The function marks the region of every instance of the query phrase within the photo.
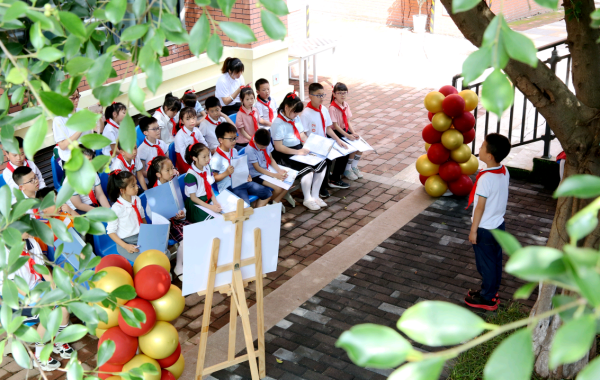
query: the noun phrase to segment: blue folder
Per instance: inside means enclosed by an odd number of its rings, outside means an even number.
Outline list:
[[[143,252],[148,250],[155,249],[164,252],[166,251],[169,237],[170,224],[141,224],[138,239],[139,252]]]
[[[65,260],[71,264],[76,271],[80,270],[79,269],[79,263],[78,256],[86,244],[77,232],[72,227],[67,230],[72,235],[73,241],[71,242],[65,242],[59,239],[56,240],[54,244],[55,248],[57,248],[63,243],[63,252],[57,261],[59,265]]]
[[[169,219],[176,215],[179,211],[184,209],[185,207],[182,197],[178,181],[176,179],[156,187],[148,189],[144,193],[147,199],[147,204],[152,212],[159,214],[165,218]]]

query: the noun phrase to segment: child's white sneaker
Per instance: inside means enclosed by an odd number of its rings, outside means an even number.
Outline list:
[[[312,211],[317,211],[321,208],[314,200],[310,199],[311,200],[304,200],[303,205],[307,208]]]
[[[53,349],[53,353],[58,354],[59,354],[61,358],[66,359],[70,359],[72,355],[74,352],[74,350],[69,344],[65,343],[55,343]]]
[[[321,199],[320,198],[316,198],[314,201],[316,204],[322,208],[326,207],[328,206],[326,202],[325,202]]]
[[[353,170],[345,170],[343,174],[347,179],[352,180],[357,180],[358,178],[354,172]]]
[[[38,358],[35,359],[38,359],[33,361],[33,365],[36,369],[37,368],[39,367],[42,371],[47,372],[53,371],[61,366],[60,362],[55,359],[51,357],[46,361],[42,361]]]
[[[359,167],[353,167],[352,170],[354,174],[355,174],[358,179],[364,178],[363,177],[363,176],[359,169],[357,168]]]

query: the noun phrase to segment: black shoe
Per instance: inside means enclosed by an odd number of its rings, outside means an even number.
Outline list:
[[[350,185],[349,184],[342,181],[343,180],[340,180],[336,181],[330,181],[327,185],[331,188],[337,188],[346,189],[350,187]]]
[[[320,198],[326,198],[330,197],[330,194],[327,189],[321,189],[319,194]]]
[[[475,291],[470,289],[468,292],[468,295],[469,297],[480,296],[481,290],[475,290]],[[499,293],[496,293],[495,297],[497,300],[499,305],[500,302],[499,295]]]
[[[487,300],[483,298],[479,295],[473,296],[467,296],[464,301],[467,305],[474,308],[478,308],[491,311],[495,311],[498,307],[498,303],[499,303],[497,298],[493,298],[492,300]]]

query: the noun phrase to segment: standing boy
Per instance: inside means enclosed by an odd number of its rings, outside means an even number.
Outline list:
[[[262,78],[255,81],[255,86],[257,94],[257,100],[256,107],[258,111],[259,120],[259,126],[263,128],[270,128],[271,125],[274,119],[277,115],[277,105],[276,101],[272,100],[270,96],[270,85],[267,79]]]
[[[205,104],[207,115],[202,121],[199,126],[199,130],[204,137],[208,145],[208,147],[213,154],[220,144],[215,133],[217,126],[225,122],[232,124],[235,124],[228,116],[221,112],[221,106],[218,98],[211,96],[206,99]]]
[[[16,168],[23,166],[30,167],[37,177],[40,189],[46,187],[43,177],[39,169],[34,162],[26,159],[23,149],[23,139],[18,136],[14,138],[17,140],[19,149],[19,154],[16,154],[6,151],[6,154],[9,162],[8,163],[2,174],[5,182],[10,187],[12,195],[12,189],[18,188],[18,186],[13,180],[13,174]]]
[[[498,292],[502,275],[502,249],[490,231],[494,229],[505,230],[504,216],[506,211],[508,197],[509,179],[509,172],[500,162],[508,155],[511,149],[510,141],[506,137],[496,133],[492,133],[487,135],[481,146],[479,159],[487,165],[487,169],[481,171],[477,176],[469,197],[469,205],[474,202],[472,221],[472,225],[469,236],[469,240],[473,245],[476,261],[476,267],[482,278],[481,290],[468,292],[465,302],[469,306],[486,310],[496,310],[499,303]]]

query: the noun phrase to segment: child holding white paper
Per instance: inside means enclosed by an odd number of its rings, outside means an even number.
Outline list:
[[[273,193],[272,198],[272,203],[280,203],[288,191],[259,177],[265,175],[282,181],[286,178],[287,174],[283,169],[281,169],[272,157],[272,153],[274,149],[271,143],[271,136],[269,130],[261,128],[254,135],[253,139],[246,148],[246,153],[248,157],[248,162],[249,170],[252,181],[264,186],[271,188]],[[276,173],[269,170],[271,167]]]
[[[329,109],[330,116],[333,123],[333,127],[335,132],[338,137],[344,137],[352,141],[360,139],[360,136],[356,133],[354,129],[350,124],[349,120],[352,116],[349,104],[345,102],[348,92],[348,87],[339,81],[334,87]],[[351,180],[356,180],[363,177],[363,176],[358,168],[358,161],[360,160],[362,152],[355,152],[350,154],[344,173],[345,177]]]
[[[196,144],[190,145],[185,154],[186,161],[191,167],[184,178],[185,188],[185,194],[188,198],[184,201],[186,209],[187,220],[191,223],[195,223],[213,219],[210,215],[195,205],[199,205],[217,213],[221,213],[221,208],[212,189],[212,185],[215,180],[208,165],[210,161],[210,152],[207,146],[197,142]],[[212,201],[212,205],[207,202]]]

